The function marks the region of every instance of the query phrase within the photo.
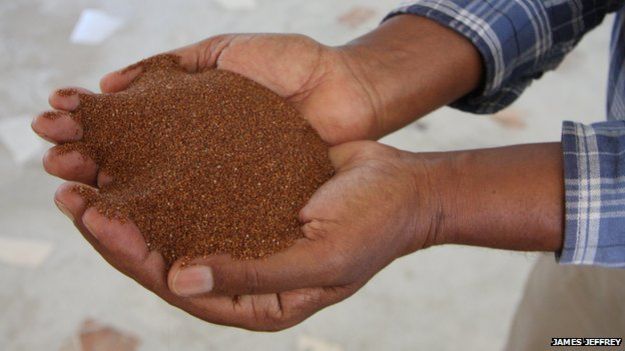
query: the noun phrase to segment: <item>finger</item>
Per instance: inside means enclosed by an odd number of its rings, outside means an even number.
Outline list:
[[[139,268],[143,268],[141,275],[145,276],[147,272],[154,271],[153,267],[158,266],[152,263],[158,261],[151,259],[144,240],[139,231],[132,221],[126,221],[112,220],[107,218],[93,207],[89,207],[81,191],[97,197],[98,190],[76,182],[68,182],[61,185],[56,191],[54,201],[61,211],[72,220],[88,241],[109,261],[115,261],[114,266],[125,273],[134,272]],[[163,271],[158,272],[160,277]],[[149,267],[153,269],[144,269]]]
[[[179,57],[179,64],[190,73],[200,72],[207,69],[216,67],[218,59],[221,53],[238,35],[225,34],[211,37],[196,43],[166,52],[166,54],[172,54]]]
[[[112,176],[111,176],[104,171],[100,170],[98,173],[97,180],[97,184],[98,188],[102,188],[102,187],[111,183],[112,183],[113,179]]]
[[[77,87],[69,87],[65,88],[58,89],[52,92],[49,97],[49,105],[55,109],[66,111],[72,111],[78,108],[80,103],[80,99],[79,94],[84,94],[93,95],[94,93],[86,89]]]
[[[102,253],[102,248],[94,237],[84,225],[82,221],[83,216],[88,207],[88,203],[84,196],[88,192],[91,196],[97,196],[98,190],[77,182],[67,182],[60,185],[54,195],[54,201],[59,210],[70,219],[85,238],[98,252]]]
[[[75,181],[91,185],[95,185],[98,170],[96,163],[90,158],[76,151],[68,151],[70,152],[61,151],[61,146],[55,146],[47,151],[43,158],[43,165],[45,170],[50,174],[66,180]]]
[[[36,116],[32,121],[31,126],[34,132],[44,139],[56,144],[79,140],[82,136],[83,131],[82,128],[77,121],[72,118],[69,113],[62,111],[47,111]]]
[[[219,294],[235,295],[273,293],[302,288],[323,286],[342,285],[345,279],[351,278],[344,274],[343,266],[344,260],[342,255],[334,250],[333,245],[326,239],[302,239],[286,250],[275,254],[263,259],[253,260],[234,260],[225,255],[197,259],[192,261],[186,266],[177,261],[172,267],[168,276],[168,283],[171,291],[180,296],[192,296],[204,294],[211,292]]]
[[[106,74],[100,81],[100,88],[103,93],[112,93],[121,91],[127,88],[130,83],[142,73],[142,67],[138,64],[134,64],[123,69]]]
[[[182,298],[171,293],[167,287],[166,278],[167,267],[161,255],[155,251],[150,252],[138,227],[130,220],[122,221],[108,218],[98,212],[94,207],[86,209],[80,220],[91,237],[98,252],[114,267],[156,293],[168,302],[212,323],[236,326],[253,329],[267,328],[269,324],[259,324],[253,315],[261,310],[271,310],[268,302],[269,296],[258,296],[254,297],[255,306],[248,301],[236,304],[230,296],[207,296],[199,298]]]
[[[236,304],[231,297],[221,296],[215,296],[192,299],[183,299],[171,293],[168,288],[165,280],[167,267],[161,255],[155,251],[150,252],[138,228],[130,221],[123,222],[107,218],[101,214],[93,207],[89,207],[85,200],[76,189],[80,188],[97,193],[97,190],[77,183],[69,182],[61,185],[55,194],[54,200],[60,210],[70,218],[83,235],[102,256],[108,262],[114,267],[169,302],[203,319],[213,323],[243,327],[251,329],[269,329],[268,325],[259,324],[254,317],[260,302],[266,303],[268,296],[254,297],[256,305],[252,306],[248,303]]]
[[[309,288],[311,289],[302,289],[275,294],[249,295],[242,295],[231,298],[235,308],[224,316],[228,319],[227,324],[257,331],[280,331],[296,325],[321,309],[337,301],[337,292],[345,295],[342,289]],[[223,298],[223,296],[211,295],[186,299],[199,301]]]
[[[134,279],[147,288],[153,291],[157,290],[168,293],[164,274],[166,267],[163,257],[156,252],[147,252],[145,243],[141,244],[142,238],[130,221],[119,230],[120,222],[115,222],[107,219],[92,207],[88,207],[88,203],[80,192],[87,192],[96,197],[99,191],[86,185],[73,182],[68,182],[61,185],[56,192],[54,200],[57,206],[75,225],[91,245],[112,265],[123,273]],[[122,250],[118,249],[119,245],[110,242],[116,240],[126,245]],[[107,221],[114,222],[106,229]],[[88,225],[84,223],[86,217]]]
[[[122,221],[118,219],[111,219],[106,217],[95,208],[92,207],[87,209],[82,216],[82,222],[95,239],[112,255],[118,260],[127,262],[131,265],[135,265],[139,264],[147,258],[149,251],[144,239],[137,226],[132,221],[128,220]]]
[[[232,35],[220,35],[186,46],[163,53],[174,55],[179,57],[179,64],[190,73],[194,73],[215,66],[218,57],[221,51],[226,47],[233,37]],[[107,74],[100,80],[100,88],[103,93],[112,93],[121,91],[127,88],[133,80],[139,76],[142,72],[141,61],[124,68]]]
[[[287,324],[294,325],[302,321],[322,309],[345,299],[352,295],[366,283],[366,280],[344,286],[330,287],[324,287],[300,289],[283,292],[279,294],[281,308],[282,318]]]
[[[115,93],[126,89],[134,79],[136,79],[143,71],[141,61],[116,71],[111,72],[103,76],[100,81],[100,88],[103,93]],[[197,52],[196,43],[167,53],[179,56],[181,65],[190,71],[196,71],[196,66],[194,63],[197,56]]]
[[[214,323],[229,325],[256,331],[278,331],[286,329],[298,324],[320,310],[348,297],[365,283],[335,288],[311,288],[289,291],[277,294],[245,295],[233,297],[217,296],[213,295],[199,297],[187,298],[183,300],[196,302],[196,306],[206,311],[208,304],[210,316],[205,316],[200,313],[199,317]],[[228,308],[227,298],[232,307]]]
[[[233,298],[224,296],[214,295],[187,298],[183,300],[195,302],[196,307],[201,309],[199,314],[194,313],[195,309],[190,310],[190,312],[207,321],[220,324],[230,325],[257,331],[280,331],[295,326],[323,308],[338,302],[350,296],[367,282],[363,281],[346,286],[326,288],[310,288],[288,291],[276,294],[248,295],[238,295]],[[232,305],[232,309],[228,307],[227,298]],[[211,314],[206,317],[206,312]]]
[[[72,222],[76,222],[77,218],[81,218],[86,208],[86,202],[82,196],[75,190],[81,184],[73,182],[66,182],[59,186],[54,196],[54,201],[57,206]]]
[[[243,297],[234,299],[229,296],[206,296],[195,298],[182,298],[170,293],[166,283],[166,265],[161,255],[155,251],[149,251],[139,230],[131,221],[112,220],[105,217],[87,203],[76,188],[97,193],[97,189],[73,182],[68,182],[61,185],[55,194],[54,200],[60,210],[70,218],[83,235],[102,256],[109,263],[118,270],[132,278],[170,303],[202,319],[212,323],[235,326],[253,330],[278,330],[294,324],[295,318],[285,319],[280,310],[280,305],[275,294]],[[312,311],[304,316],[297,309],[301,304],[294,304],[289,313],[300,320],[313,313],[310,305],[306,311]]]

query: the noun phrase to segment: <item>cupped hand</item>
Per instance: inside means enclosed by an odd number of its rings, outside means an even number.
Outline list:
[[[162,256],[157,252],[148,250],[142,235],[133,223],[106,219],[93,208],[87,208],[84,199],[71,189],[76,183],[67,183],[59,188],[54,200],[94,247],[109,263],[170,303],[206,321],[256,330],[280,330],[295,325],[321,309],[353,294],[381,269],[398,257],[431,244],[437,227],[434,198],[429,195],[428,157],[415,156],[375,142],[364,141],[346,143],[330,149],[330,157],[337,174],[316,192],[299,214],[304,236],[288,249],[260,260],[232,260],[228,255],[218,255],[185,262],[178,261],[168,270]]]
[[[334,145],[348,141],[376,138],[380,136],[377,126],[378,99],[364,77],[354,73],[354,55],[347,55],[344,48],[330,48],[302,35],[281,35],[242,34],[218,36],[169,52],[179,56],[181,65],[190,72],[198,72],[206,69],[215,68],[233,71],[256,81],[289,100],[327,143]],[[81,127],[67,113],[77,108],[80,102],[77,92],[88,94],[95,94],[81,87],[54,91],[48,101],[54,109],[35,117],[32,125],[35,132],[45,139],[57,144],[78,140],[82,137]],[[97,165],[91,160],[75,152],[59,153],[58,148],[52,147],[44,157],[44,167],[50,173],[63,179],[95,185],[105,176],[99,174]],[[124,90],[141,72],[141,67],[131,66],[105,75],[99,84],[103,93],[114,93]]]
[[[213,68],[233,71],[251,79],[267,87],[291,102],[326,142],[333,145],[348,141],[377,138],[381,136],[376,129],[377,97],[362,74],[355,73],[354,55],[348,55],[345,48],[336,48],[323,45],[303,35],[270,34],[237,34],[216,36],[192,45],[168,52],[180,56],[181,65],[191,73]],[[110,73],[103,77],[100,83],[100,87],[103,93],[114,93],[124,90],[132,80],[141,74],[141,67],[130,66],[124,69]],[[77,99],[64,99],[55,92],[51,95],[50,102],[55,109],[64,110],[71,110],[77,106]],[[37,121],[35,130],[40,134],[47,135],[54,132]]]
[[[49,173],[71,181],[61,186],[55,196],[55,203],[75,224],[85,237],[109,263],[170,303],[207,321],[257,330],[279,330],[296,324],[322,308],[350,296],[378,271],[399,256],[426,245],[436,228],[436,216],[428,209],[435,209],[427,192],[427,181],[418,184],[415,179],[428,179],[424,158],[412,156],[373,142],[344,143],[332,149],[331,158],[338,173],[316,193],[300,214],[305,237],[290,248],[260,261],[233,261],[227,256],[216,256],[191,262],[191,266],[183,267],[178,262],[168,271],[161,254],[147,249],[143,236],[132,222],[121,223],[104,218],[94,208],[87,208],[84,200],[70,189],[75,186],[96,186],[107,181],[107,176],[99,171],[96,163],[75,152],[59,154],[53,146],[44,158],[44,166]],[[210,68],[228,69],[248,77],[268,87],[292,102],[327,143],[336,144],[346,141],[376,137],[376,100],[362,79],[352,72],[348,58],[338,50],[323,46],[305,37],[293,35],[223,35],[172,52],[181,57],[181,63],[190,73]],[[81,103],[78,94],[57,93],[51,94],[50,103],[55,110],[35,118],[33,128],[41,137],[58,144],[78,140],[82,137],[82,129],[68,114]],[[120,92],[141,73],[139,67],[109,73],[100,81],[103,93]],[[73,89],[84,94],[95,94],[80,88]]]

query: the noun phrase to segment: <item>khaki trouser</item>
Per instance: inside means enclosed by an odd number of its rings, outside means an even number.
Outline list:
[[[625,350],[625,341],[618,347],[550,347],[552,337],[571,337],[575,338],[592,337],[616,337],[625,338],[625,269],[611,269],[595,267],[565,266],[556,264],[553,255],[545,255],[539,259],[530,274],[523,297],[513,320],[506,350],[510,351],[571,350]]]

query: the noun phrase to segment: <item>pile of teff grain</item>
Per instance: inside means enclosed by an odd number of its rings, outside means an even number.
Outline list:
[[[64,144],[63,151],[77,150],[95,160],[100,165],[100,171],[112,177],[112,182],[101,187],[98,192],[79,190],[88,201],[108,217],[128,218],[134,221],[143,234],[150,249],[159,250],[169,263],[178,258],[224,253],[237,258],[258,258],[285,248],[302,236],[297,214],[318,187],[330,178],[333,171],[327,155],[327,146],[294,108],[282,98],[264,87],[242,76],[222,70],[212,70],[191,74],[180,67],[176,56],[162,55],[140,62],[143,72],[124,92],[92,96],[80,94],[80,107],[72,115],[83,126],[84,136],[80,142]]]

